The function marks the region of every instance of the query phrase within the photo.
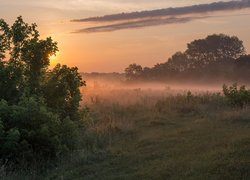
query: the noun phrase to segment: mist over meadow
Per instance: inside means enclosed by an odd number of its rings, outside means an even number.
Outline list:
[[[0,179],[108,179],[191,179],[250,179],[250,62],[248,29],[248,21],[250,0],[204,1],[152,1],[141,0],[137,2],[105,0],[91,1],[87,0],[71,1],[45,0],[41,2],[18,0],[0,2],[0,9],[4,16],[0,18]],[[38,24],[30,23],[34,18]],[[16,15],[16,12],[27,16]]]

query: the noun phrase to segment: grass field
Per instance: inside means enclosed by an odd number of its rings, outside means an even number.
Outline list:
[[[6,175],[6,179],[99,179],[174,179],[240,179],[245,180],[250,179],[250,108],[247,107],[242,109],[229,106],[225,98],[218,93],[202,93],[192,94],[185,92],[172,95],[167,93],[157,92],[151,92],[149,93],[138,90],[127,90],[113,91],[111,96],[116,97],[112,99],[108,96],[100,96],[96,97],[92,96],[89,104],[90,112],[88,116],[88,128],[86,132],[85,145],[89,148],[81,151],[72,153],[70,157],[64,159],[55,167],[49,168],[41,174],[32,173],[28,174],[18,174]]]

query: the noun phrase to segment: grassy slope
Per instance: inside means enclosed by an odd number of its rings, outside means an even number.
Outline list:
[[[177,98],[171,98],[161,101],[156,107],[154,104],[148,105],[141,103],[134,105],[103,104],[95,106],[95,116],[105,123],[97,125],[99,129],[107,129],[102,132],[106,139],[106,144],[108,144],[108,152],[96,155],[86,158],[78,158],[55,171],[50,172],[47,178],[80,179],[250,179],[250,109],[239,110],[228,107],[218,101],[218,97],[202,97],[192,100],[187,100],[185,96]]]

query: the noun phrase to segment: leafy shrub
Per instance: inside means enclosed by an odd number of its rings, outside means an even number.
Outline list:
[[[24,161],[22,160],[32,161],[38,158],[45,159],[49,159],[55,157],[61,153],[66,152],[75,148],[76,146],[74,139],[77,138],[77,128],[75,123],[68,118],[60,119],[58,115],[54,113],[49,111],[42,99],[39,99],[35,97],[23,97],[17,105],[8,105],[6,101],[2,100],[0,104],[1,119],[0,124],[0,158],[5,159],[17,161]]]
[[[39,160],[48,160],[57,157],[61,154],[74,149],[78,146],[77,138],[80,132],[81,124],[81,117],[79,111],[79,103],[81,100],[81,96],[79,88],[85,84],[80,75],[76,67],[71,68],[64,65],[57,65],[53,70],[48,70],[50,62],[49,57],[58,51],[57,44],[50,37],[43,40],[40,39],[39,33],[36,29],[36,24],[29,25],[23,21],[22,17],[18,17],[14,24],[10,27],[4,20],[0,19],[0,145],[0,160],[13,162],[18,164],[18,162],[31,162]],[[4,56],[9,52],[9,59]]]
[[[239,87],[238,86],[236,83],[231,86],[223,85],[223,92],[225,96],[228,100],[233,106],[237,106],[242,108],[247,105],[250,104],[250,90],[245,87],[244,85]]]

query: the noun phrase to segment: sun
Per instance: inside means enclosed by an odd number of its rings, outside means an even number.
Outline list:
[[[53,67],[58,64],[59,53],[55,53],[57,54],[53,54],[49,55],[50,65],[50,67]]]
[[[53,54],[49,56],[50,61],[55,61],[57,58],[57,54]]]

